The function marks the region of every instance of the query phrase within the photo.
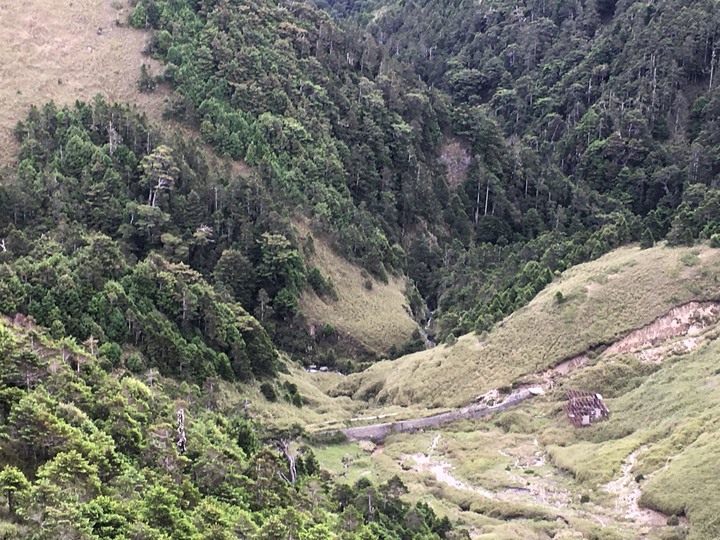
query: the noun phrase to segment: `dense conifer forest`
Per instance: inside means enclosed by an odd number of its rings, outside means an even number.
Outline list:
[[[438,337],[485,329],[533,297],[558,272],[630,241],[684,243],[716,234],[714,180],[718,172],[716,53],[717,15],[711,2],[517,2],[333,3],[315,6],[301,3],[255,3],[239,8],[232,2],[152,2],[140,2],[131,22],[157,29],[148,51],[166,63],[165,78],[172,83],[177,95],[167,113],[199,126],[205,140],[222,152],[253,164],[266,184],[303,208],[318,228],[333,234],[337,248],[378,275],[405,270],[436,317]]]

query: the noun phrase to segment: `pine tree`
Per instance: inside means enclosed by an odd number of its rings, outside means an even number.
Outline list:
[[[640,249],[646,249],[650,248],[654,246],[655,241],[651,232],[649,228],[645,228],[642,234],[640,242]]]
[[[10,514],[14,514],[15,510],[14,503],[14,497],[19,494],[27,490],[30,486],[30,484],[23,473],[17,468],[13,466],[5,466],[0,475],[0,490],[4,491],[6,495],[8,503],[8,510]]]

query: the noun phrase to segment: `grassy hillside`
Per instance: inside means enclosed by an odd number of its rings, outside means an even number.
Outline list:
[[[628,466],[633,478],[641,473],[645,478],[639,485],[643,492],[639,503],[669,515],[686,515],[691,523],[690,539],[717,538],[720,533],[720,500],[717,496],[718,488],[717,462],[720,455],[720,425],[718,418],[720,399],[716,389],[720,382],[720,343],[715,340],[706,343],[691,354],[667,361],[663,368],[645,379],[638,387],[609,400],[612,417],[611,421],[583,431],[570,433],[562,446],[549,446],[550,453],[556,464],[570,471],[588,486],[596,486],[614,479],[623,464]]]
[[[336,254],[323,238],[315,236],[313,242],[313,252],[307,256],[307,263],[319,268],[323,275],[330,279],[337,292],[337,299],[321,298],[311,290],[307,290],[300,299],[301,307],[308,321],[320,327],[328,322],[342,335],[346,336],[374,354],[381,355],[394,346],[399,347],[409,340],[417,324],[411,317],[405,294],[405,278],[401,276],[390,276],[387,284],[372,277],[365,271]],[[307,224],[295,223],[305,241],[311,233]]]
[[[161,72],[158,63],[141,54],[148,36],[143,32],[116,25],[116,20],[125,21],[129,7],[129,0],[76,0],[69,2],[58,0],[29,0],[25,2],[6,2],[0,9],[0,76],[4,82],[0,91],[0,164],[6,164],[15,158],[16,142],[11,133],[18,121],[24,119],[30,106],[53,100],[60,105],[71,104],[78,100],[89,100],[100,92],[110,101],[131,102],[155,119],[159,119],[164,96],[160,90],[150,95],[138,92],[136,83],[143,63],[149,64],[154,75]]]
[[[543,290],[528,306],[508,317],[486,335],[469,334],[459,338],[454,347],[442,346],[393,361],[379,363],[362,373],[350,376],[335,388],[335,393],[400,405],[421,404],[440,407],[464,404],[491,389],[509,385],[522,376],[543,370],[571,357],[610,343],[633,329],[645,325],[675,306],[696,299],[716,298],[720,293],[720,252],[706,247],[669,249],[663,246],[641,251],[638,247],[627,247],[615,251],[593,262],[578,266],[566,272]]]
[[[717,466],[720,455],[720,399],[716,391],[720,381],[720,343],[717,323],[707,322],[710,326],[696,334],[657,341],[648,333],[650,348],[661,353],[649,356],[647,350],[633,354],[591,354],[588,366],[560,377],[551,393],[490,419],[460,422],[413,435],[390,435],[379,448],[365,442],[317,449],[320,463],[346,482],[365,477],[381,481],[398,473],[418,499],[428,500],[472,529],[474,538],[596,538],[707,539],[720,537]],[[652,249],[624,248],[591,263],[574,268],[555,281],[524,310],[507,319],[487,336],[465,336],[455,345],[379,364],[364,373],[347,377],[336,387],[392,404],[446,404],[470,399],[493,385],[509,384],[528,373],[546,368],[569,356],[612,342],[666,313],[669,308],[696,299],[718,299],[718,252],[704,247],[695,249]],[[562,411],[568,387],[602,392],[611,411],[609,420],[586,429],[574,429]],[[558,305],[555,293],[561,291],[566,299]]]

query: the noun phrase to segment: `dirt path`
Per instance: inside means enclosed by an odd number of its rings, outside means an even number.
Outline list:
[[[538,476],[528,478],[515,473],[509,473],[509,485],[496,492],[478,486],[474,486],[457,478],[452,471],[453,465],[439,456],[433,455],[441,438],[441,434],[436,434],[427,452],[401,456],[400,460],[401,466],[408,467],[418,472],[430,472],[435,478],[439,482],[460,490],[473,492],[495,500],[519,502],[531,505],[539,504],[555,510],[566,508],[570,506],[572,499],[571,493],[567,490],[559,488],[556,484]],[[535,468],[544,466],[547,462],[543,451],[539,450],[528,462],[523,468]],[[516,460],[515,468],[519,468],[520,460]]]
[[[474,487],[456,478],[451,472],[452,466],[449,462],[438,460],[425,453],[420,453],[404,456],[400,462],[406,466],[412,461],[411,469],[417,472],[430,472],[435,477],[437,481],[460,490],[473,492],[489,498],[496,498],[494,493],[488,490],[478,487]]]
[[[438,482],[456,489],[473,493],[493,500],[511,502],[541,507],[551,515],[558,512],[558,519],[578,518],[595,521],[603,527],[628,527],[627,534],[640,530],[645,534],[652,529],[660,529],[667,525],[668,516],[658,512],[639,507],[638,503],[641,493],[632,471],[638,455],[647,448],[643,447],[630,454],[621,467],[621,477],[601,487],[615,497],[614,506],[604,506],[588,503],[582,506],[577,505],[577,495],[568,489],[560,486],[560,482],[554,475],[561,474],[553,469],[550,473],[525,476],[510,471],[509,482],[517,484],[494,491],[473,485],[456,477],[453,472],[453,465],[434,453],[442,435],[437,434],[427,451],[400,456],[400,466],[418,473],[430,473]],[[546,465],[546,460],[542,458],[534,460],[538,467]],[[512,456],[501,452],[506,457]]]
[[[616,479],[603,486],[604,489],[615,496],[615,512],[618,517],[630,520],[636,523],[658,527],[666,525],[668,516],[652,510],[639,507],[639,500],[642,493],[640,486],[636,481],[633,472],[639,454],[648,448],[644,446],[630,453],[621,466],[621,475]]]

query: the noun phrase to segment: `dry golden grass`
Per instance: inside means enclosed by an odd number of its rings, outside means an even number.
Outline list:
[[[369,351],[379,355],[387,352],[393,345],[399,346],[406,342],[417,327],[417,323],[411,318],[405,295],[405,278],[391,275],[388,285],[364,276],[361,269],[334,253],[326,241],[314,234],[314,243],[315,253],[309,256],[307,261],[309,265],[317,266],[325,277],[329,277],[334,285],[338,296],[338,300],[322,299],[312,292],[305,293],[301,299],[302,310],[310,322],[320,324],[330,323],[341,333],[349,336]],[[296,227],[304,239],[310,232],[307,222],[297,221]],[[372,290],[365,288],[365,283],[369,278],[372,284]]]
[[[115,26],[116,19],[125,20],[129,12],[128,0],[116,0],[123,9],[114,9],[112,0],[0,0],[0,112],[0,164],[8,164],[14,159],[17,145],[11,133],[18,121],[25,117],[31,105],[41,105],[51,100],[60,105],[72,104],[77,100],[90,100],[99,93],[109,101],[129,102],[136,105],[153,120],[159,120],[165,95],[161,90],[151,94],[138,93],[136,86],[142,63],[150,64],[152,73],[159,74],[163,70],[158,63],[141,54],[147,38],[147,33],[129,28]]]
[[[717,298],[720,294],[720,251],[704,247],[694,249],[657,247],[647,250],[626,246],[596,261],[578,266],[566,272],[537,296],[530,304],[507,318],[486,336],[465,335],[453,347],[441,346],[390,362],[380,362],[364,372],[347,377],[333,392],[395,405],[418,405],[444,407],[466,404],[490,389],[509,385],[523,376],[543,370],[565,359],[602,344],[608,344],[634,329],[646,325],[673,307],[692,300]],[[566,300],[559,305],[556,300],[556,292],[561,292]]]

